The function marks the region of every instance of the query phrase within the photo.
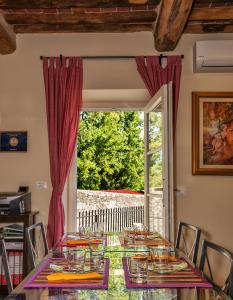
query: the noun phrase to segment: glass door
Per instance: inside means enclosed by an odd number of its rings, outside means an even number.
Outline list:
[[[144,110],[144,126],[145,148],[145,215],[146,225],[153,231],[157,231],[163,235],[170,239],[173,233],[173,204],[173,155],[172,120],[172,103],[170,95],[171,86],[165,84],[154,97],[148,103]]]

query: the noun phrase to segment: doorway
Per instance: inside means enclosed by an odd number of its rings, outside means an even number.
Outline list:
[[[171,203],[172,199],[171,187],[172,183],[170,174],[173,174],[171,158],[167,153],[172,153],[171,145],[168,145],[172,139],[170,132],[171,132],[171,128],[169,120],[168,111],[172,109],[168,104],[169,95],[166,87],[151,99],[138,102],[136,110],[133,108],[132,101],[131,105],[127,104],[122,107],[123,102],[119,103],[114,106],[114,111],[132,111],[132,110],[144,112],[144,140],[145,144],[144,151],[145,157],[144,162],[145,172],[144,181],[145,179],[144,192],[144,221],[150,228],[152,230],[158,231],[166,236],[170,236],[173,227],[173,223],[171,210],[172,206]],[[103,107],[98,103],[98,108],[93,106],[92,108],[88,107],[87,111],[96,111],[100,112],[113,110],[108,107],[107,109]],[[77,228],[77,214],[74,216],[74,208],[77,213],[77,208],[73,206],[72,213],[72,218],[76,219],[76,225],[71,228]],[[76,176],[76,157],[74,161],[73,171]],[[158,139],[154,145],[151,139]],[[75,175],[75,180],[77,179]]]

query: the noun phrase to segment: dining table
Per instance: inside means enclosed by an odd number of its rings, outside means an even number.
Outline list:
[[[33,287],[28,288],[27,284],[35,275],[44,263],[55,256],[59,253],[56,249],[51,250],[48,255],[43,258],[36,268],[32,270],[16,288],[12,292],[6,299],[9,300],[61,300],[114,300],[167,300],[171,299],[178,300],[231,300],[223,291],[217,291],[212,287],[182,287],[136,288],[127,288],[123,265],[124,257],[129,257],[138,253],[148,251],[149,253],[149,248],[146,246],[140,245],[140,247],[132,245],[127,246],[122,244],[119,237],[120,233],[108,233],[106,236],[106,243],[105,256],[109,262],[109,269],[108,284],[107,288],[103,289],[88,288],[84,289],[65,287],[60,287],[52,288],[48,286],[46,287]],[[176,256],[185,256],[182,252],[176,249]]]

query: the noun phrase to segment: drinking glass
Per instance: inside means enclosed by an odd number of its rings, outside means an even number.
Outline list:
[[[134,228],[130,227],[126,227],[123,229],[123,233],[124,243],[132,243],[134,242],[135,232]]]
[[[91,268],[92,270],[102,272],[104,267],[104,253],[101,251],[92,251],[90,256],[91,262]]]
[[[141,223],[134,223],[133,226],[135,233],[135,238],[138,239],[146,239],[148,234],[148,227]]]
[[[90,265],[91,269],[99,271],[102,271],[104,266],[104,259],[105,255],[106,247],[104,243],[104,242],[100,244],[91,244],[89,245],[90,255]]]
[[[91,243],[90,241],[89,247],[90,253],[94,251],[102,251],[103,253],[104,254],[106,250],[106,247],[104,239],[99,240],[99,243]]]
[[[84,269],[86,258],[86,251],[84,250],[69,249],[67,255],[67,262],[69,271],[83,271]]]
[[[132,282],[139,283],[145,283],[147,282],[148,270],[148,258],[147,254],[145,254],[141,253],[128,258],[128,264],[130,279]]]
[[[165,246],[158,246],[156,247],[150,247],[150,253],[152,270],[157,271],[166,269],[169,263],[169,248]]]
[[[168,265],[169,251],[168,247],[162,246],[158,246],[157,249],[157,257],[158,261],[157,263],[158,267],[160,265],[165,266],[163,265]]]
[[[169,258],[171,261],[175,261],[176,259],[176,255],[175,248],[172,246],[170,246],[169,251]]]
[[[157,255],[158,255],[157,247],[150,247],[150,256],[152,264],[156,263],[156,262],[158,259]]]
[[[80,226],[78,230],[79,236],[81,237],[85,236],[85,228],[86,227]]]
[[[94,224],[95,232],[95,236],[98,238],[102,238],[104,234],[104,223],[102,222],[97,222]]]
[[[93,238],[94,234],[92,228],[89,226],[88,226],[84,228],[84,233],[85,237],[90,239]]]

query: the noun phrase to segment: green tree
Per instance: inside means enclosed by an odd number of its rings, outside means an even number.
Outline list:
[[[153,150],[157,151],[150,155],[149,164],[149,172],[150,178],[149,185],[150,183],[150,188],[152,191],[155,187],[156,188],[162,187],[163,182],[162,179],[162,113],[159,111],[154,111],[149,114],[149,151]]]
[[[143,121],[138,112],[83,112],[81,117],[78,140],[78,153],[77,162],[78,180],[77,184],[78,188],[83,189],[103,190],[108,189],[127,189],[140,190],[144,188],[144,149],[142,133]]]

